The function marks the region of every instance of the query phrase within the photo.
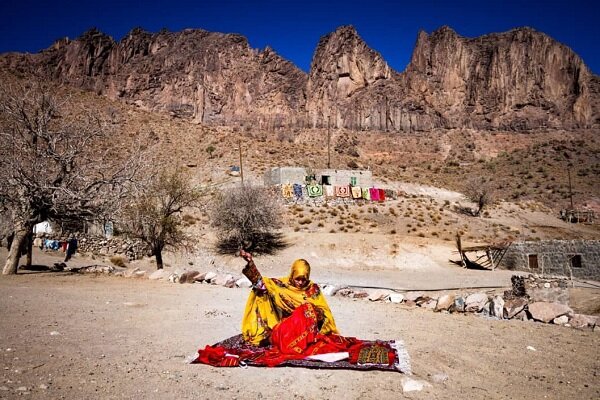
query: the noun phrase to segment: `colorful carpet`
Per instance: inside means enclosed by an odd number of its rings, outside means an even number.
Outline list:
[[[402,340],[382,341],[372,341],[360,340],[363,346],[356,356],[346,359],[332,362],[304,359],[295,359],[283,360],[274,366],[282,366],[321,369],[377,370],[399,372],[407,374],[411,374],[410,358]],[[200,351],[200,355],[210,349],[217,349],[223,353],[209,362],[203,361],[199,355],[192,363],[204,363],[216,366],[228,367],[239,366],[244,367],[248,366],[263,367],[267,365],[261,360],[261,355],[268,351],[268,348],[251,345],[244,342],[241,334],[229,338]],[[388,363],[389,358],[386,351],[380,349],[391,349],[393,353],[393,363]]]

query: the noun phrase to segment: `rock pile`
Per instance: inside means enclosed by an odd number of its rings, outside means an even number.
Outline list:
[[[81,235],[79,237],[78,250],[81,253],[86,253],[99,256],[123,255],[130,260],[135,260],[140,259],[148,254],[148,249],[146,245],[139,240],[120,237],[105,238],[101,236]]]
[[[502,295],[482,292],[462,293],[444,293],[437,295],[420,291],[411,291],[404,293],[398,293],[392,290],[380,289],[367,289],[326,284],[321,285],[322,292],[327,296],[337,296],[381,302],[401,303],[407,306],[420,307],[437,312],[456,313],[474,313],[488,318],[503,319],[514,319],[556,324],[581,329],[589,327],[594,329],[599,321],[599,317],[575,313],[563,300],[568,299],[567,282],[564,278],[541,278],[530,274],[530,277],[512,276],[513,288]],[[229,273],[203,272],[192,270],[171,272],[164,270],[157,270],[147,277],[152,280],[164,279],[172,283],[199,283],[222,286],[229,288],[250,288],[252,285],[246,277],[235,276]],[[146,278],[146,273],[138,268],[119,272],[113,267],[90,266],[81,268],[73,268],[71,271],[85,273],[102,273],[129,278]],[[557,301],[549,301],[544,299],[555,298]]]

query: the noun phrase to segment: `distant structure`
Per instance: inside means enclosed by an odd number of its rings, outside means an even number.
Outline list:
[[[500,263],[503,268],[524,271],[544,275],[561,275],[583,279],[600,280],[600,240],[543,240],[537,241],[513,242]]]
[[[373,186],[372,170],[352,170],[330,169],[324,169],[309,171],[305,168],[299,167],[274,167],[265,171],[264,182],[266,186],[280,185],[290,183],[297,183],[301,184],[316,183],[324,185],[340,186],[347,185],[363,187],[369,187]]]

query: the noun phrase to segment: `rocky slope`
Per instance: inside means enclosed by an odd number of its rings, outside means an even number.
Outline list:
[[[369,48],[352,26],[344,26],[321,38],[316,49],[309,76],[268,48],[261,51],[250,48],[246,39],[239,35],[190,30],[175,33],[164,31],[154,34],[136,28],[118,43],[93,28],[74,41],[63,39],[38,54],[7,54],[0,56],[0,67],[22,73],[34,73],[45,79],[51,79],[135,104],[145,109],[163,111],[204,124],[245,125],[268,130],[279,127],[342,127],[353,130],[426,131],[438,128],[472,128],[484,130],[516,130],[600,128],[600,78],[592,74],[573,51],[544,34],[528,28],[473,38],[462,37],[446,26],[430,34],[419,32],[411,62],[403,73],[393,71],[379,53]]]

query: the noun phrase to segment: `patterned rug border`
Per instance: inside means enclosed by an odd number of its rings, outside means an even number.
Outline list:
[[[357,370],[365,371],[374,370],[395,372],[399,372],[410,375],[411,371],[410,359],[406,348],[402,340],[378,341],[381,342],[388,342],[395,351],[397,356],[397,363],[391,366],[369,365],[362,365],[352,364],[346,361],[328,362],[309,360],[291,360],[285,361],[276,367],[299,367],[313,369],[334,369]],[[249,349],[258,350],[259,347],[244,343],[241,333],[214,344],[218,346],[240,349]],[[251,361],[246,363],[247,366],[260,367],[265,367],[262,365],[257,365]],[[365,342],[373,344],[377,342],[365,340]]]

